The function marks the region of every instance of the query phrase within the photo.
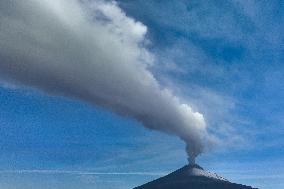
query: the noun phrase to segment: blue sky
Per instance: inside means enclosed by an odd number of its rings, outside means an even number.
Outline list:
[[[281,189],[284,185],[284,170],[281,166],[284,162],[283,116],[284,78],[284,38],[283,33],[284,1],[244,1],[240,0],[230,1],[205,1],[201,0],[183,1],[167,1],[119,0],[118,5],[127,15],[144,24],[147,28],[147,48],[155,57],[154,63],[150,70],[161,85],[171,88],[174,93],[204,115],[209,131],[221,139],[220,144],[198,158],[198,163],[205,168],[232,181],[261,188]],[[10,189],[27,188],[87,188],[110,189],[131,188],[157,178],[186,164],[185,144],[177,137],[146,129],[134,120],[116,114],[99,107],[71,98],[48,94],[32,87],[14,86],[3,80],[0,90],[0,160],[1,164],[0,175],[0,188]]]

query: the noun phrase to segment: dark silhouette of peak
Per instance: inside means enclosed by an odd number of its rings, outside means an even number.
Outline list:
[[[196,168],[199,169],[204,170],[202,167],[197,164],[189,164],[183,167],[184,168],[185,168],[189,170],[190,169]]]
[[[158,179],[137,187],[133,189],[253,189],[252,187],[239,184],[232,183],[222,177],[217,175],[217,174],[206,171],[203,168],[196,164],[189,164],[165,176]]]

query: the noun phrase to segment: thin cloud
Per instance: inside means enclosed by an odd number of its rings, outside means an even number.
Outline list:
[[[2,170],[1,169],[0,174],[58,174],[77,175],[124,175],[151,176],[163,176],[167,174],[167,172],[97,172],[81,171],[63,170],[47,170],[35,169],[33,170]]]

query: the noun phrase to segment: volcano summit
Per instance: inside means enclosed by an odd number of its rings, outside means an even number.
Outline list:
[[[145,184],[141,186],[136,187],[133,189],[256,189],[249,186],[238,184],[232,183],[224,178],[214,173],[207,172],[203,168],[196,164],[189,164],[165,176],[158,179]]]

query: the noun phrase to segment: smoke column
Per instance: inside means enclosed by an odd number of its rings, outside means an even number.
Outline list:
[[[153,63],[154,56],[144,46],[147,27],[141,23],[129,17],[119,8],[115,2],[107,2],[100,0],[89,1],[65,0],[0,0],[0,77],[2,81],[30,86],[50,94],[70,97],[82,100],[124,116],[135,119],[143,124],[147,128],[178,136],[185,142],[190,161],[202,152],[208,140],[208,135],[206,131],[206,125],[202,114],[193,111],[189,105],[181,102],[178,97],[174,96],[170,90],[161,86],[148,69]]]

